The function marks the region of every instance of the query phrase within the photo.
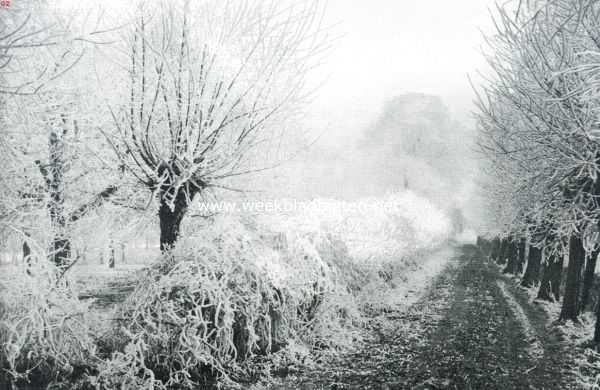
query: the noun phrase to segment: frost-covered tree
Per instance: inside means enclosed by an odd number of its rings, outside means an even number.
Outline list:
[[[0,175],[2,194],[0,220],[3,236],[16,236],[23,241],[23,255],[26,260],[30,255],[32,242],[50,242],[49,250],[38,244],[38,249],[60,266],[65,266],[71,261],[70,226],[96,207],[116,190],[115,185],[105,184],[104,175],[91,186],[89,176],[97,173],[98,159],[94,157],[94,149],[101,134],[94,136],[90,118],[95,116],[93,105],[86,96],[91,96],[88,77],[91,70],[81,63],[94,42],[87,38],[101,35],[99,30],[89,33],[76,30],[81,20],[56,14],[48,4],[42,1],[24,1],[0,11],[3,17],[0,22],[0,93],[2,97],[2,152],[3,169]],[[106,188],[96,188],[104,184]]]
[[[134,23],[126,37],[121,64],[125,69],[126,94],[121,96],[121,103],[111,105],[117,136],[113,142],[113,147],[127,171],[155,194],[159,201],[160,243],[162,251],[170,248],[177,240],[183,218],[196,197],[213,188],[228,188],[227,179],[268,168],[268,164],[257,164],[256,155],[268,156],[276,150],[286,129],[285,121],[306,96],[306,74],[316,63],[329,42],[321,27],[322,5],[320,1],[293,2],[265,1],[247,1],[227,2],[207,0],[203,1],[150,1],[143,3],[138,10]]]
[[[47,2],[35,0],[13,1],[10,6],[0,8],[0,94],[7,95],[34,95],[52,82],[66,73],[80,60],[82,52],[74,48],[73,43],[77,41],[92,40],[92,36],[101,31],[87,32],[73,31],[69,26],[67,21],[59,19]],[[72,50],[63,50],[69,46]]]
[[[598,198],[600,194],[600,183],[597,179],[600,168],[600,150],[595,133],[598,122],[596,118],[597,102],[592,98],[593,78],[598,76],[593,70],[593,53],[598,51],[596,31],[599,2],[595,0],[578,1],[560,0],[551,2],[514,2],[517,10],[499,9],[498,33],[489,39],[491,52],[488,58],[494,75],[479,96],[479,109],[478,120],[481,136],[480,146],[494,173],[491,177],[501,183],[505,197],[489,196],[493,200],[510,198],[515,217],[509,224],[512,229],[531,231],[536,238],[535,245],[553,248],[568,247],[570,253],[567,272],[567,283],[561,319],[577,320],[581,302],[582,290],[586,288],[580,277],[585,265],[585,254],[593,249],[583,246],[587,239],[585,232],[599,223]],[[545,259],[563,259],[560,253]],[[498,203],[497,209],[507,208],[505,204]]]

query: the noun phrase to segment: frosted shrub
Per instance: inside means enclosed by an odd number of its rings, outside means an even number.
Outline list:
[[[252,353],[271,350],[276,339],[274,321],[282,319],[282,298],[260,271],[240,258],[225,256],[217,250],[196,247],[175,251],[162,267],[150,271],[129,299],[122,313],[124,332],[129,342],[124,351],[116,353],[107,364],[98,381],[108,388],[112,388],[118,383],[125,383],[127,388],[138,388],[141,384],[171,387],[195,388],[217,374],[226,379],[235,375],[240,367],[236,364]]]
[[[0,335],[1,353],[0,360],[3,372],[0,387],[8,388],[10,383],[21,385],[29,383],[35,387],[45,388],[50,383],[57,389],[62,384],[67,388],[71,388],[73,382],[83,378],[84,374],[94,369],[96,349],[89,326],[88,305],[79,301],[77,296],[63,280],[57,282],[58,271],[51,265],[40,260],[30,276],[21,271],[0,284],[0,290],[2,298],[0,313]]]
[[[334,349],[350,345],[349,341],[353,336],[353,330],[362,320],[354,299],[354,294],[364,282],[364,274],[353,262],[344,244],[333,236],[314,233],[309,235],[296,235],[289,238],[290,248],[286,256],[288,263],[293,266],[285,283],[294,288],[287,290],[290,298],[296,307],[294,319],[303,341],[313,347]]]
[[[171,388],[195,389],[216,379],[221,383],[229,383],[246,375],[248,358],[258,355],[265,355],[285,348],[290,340],[311,344],[335,342],[329,338],[336,329],[353,324],[352,302],[338,299],[346,293],[339,285],[332,267],[322,260],[318,250],[310,238],[302,237],[286,241],[286,248],[273,249],[273,240],[267,239],[268,233],[232,220],[220,219],[210,226],[179,242],[176,248],[145,275],[120,312],[122,334],[126,345],[104,363],[98,376],[92,379],[95,385],[104,389]]]
[[[381,261],[397,260],[416,251],[434,247],[450,238],[451,222],[444,212],[428,200],[410,191],[393,192],[381,198],[364,198],[350,202],[331,199],[316,199],[304,205],[302,209],[286,214],[266,216],[261,218],[269,228],[289,234],[315,234],[324,237],[333,237],[343,243],[355,263],[370,263]]]
[[[99,365],[98,374],[90,377],[90,383],[98,389],[194,389],[211,384],[227,384],[233,386],[253,374],[258,356],[268,356],[274,364],[289,362],[301,351],[325,350],[333,352],[351,345],[359,336],[359,326],[364,322],[359,308],[368,309],[373,302],[362,302],[372,289],[383,290],[391,288],[408,265],[411,253],[434,247],[447,238],[449,223],[442,212],[428,202],[409,192],[391,195],[382,202],[374,199],[365,201],[366,206],[351,209],[310,207],[300,215],[265,215],[242,219],[230,216],[215,217],[205,225],[191,224],[173,251],[165,255],[141,277],[135,290],[117,313],[118,325],[106,345],[112,345],[113,352]]]
[[[348,302],[347,293],[352,296],[352,308],[358,304],[363,312],[376,312],[389,307],[380,304],[379,299],[398,284],[405,283],[404,276],[408,270],[418,267],[419,253],[433,249],[449,239],[451,232],[451,223],[445,212],[428,200],[410,191],[392,192],[381,198],[365,198],[350,202],[331,199],[316,199],[305,204],[303,208],[286,214],[261,216],[264,225],[285,235],[289,243],[304,239],[310,248],[318,252],[319,260],[326,264],[333,273],[330,277],[346,288],[343,293],[335,294],[329,298],[339,302]],[[340,315],[336,322],[328,321],[326,326],[314,325],[320,331],[337,336],[344,333],[328,332],[329,326],[339,324]],[[319,313],[318,319],[326,317],[324,313]],[[310,267],[305,260],[299,262]],[[328,313],[336,312],[330,307]],[[343,308],[351,307],[344,303]]]

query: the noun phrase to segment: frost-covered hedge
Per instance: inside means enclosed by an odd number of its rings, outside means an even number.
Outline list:
[[[302,209],[289,213],[275,214],[261,217],[269,228],[285,232],[289,235],[315,233],[332,235],[343,242],[355,262],[378,260],[386,261],[392,258],[399,259],[416,251],[434,247],[449,239],[452,232],[451,222],[446,213],[430,201],[410,191],[392,192],[383,197],[365,198],[350,202],[333,199],[316,199],[303,205]]]
[[[229,383],[248,375],[254,356],[285,353],[289,345],[333,349],[351,344],[361,320],[359,307],[365,300],[359,292],[368,285],[370,290],[390,287],[411,252],[431,248],[448,238],[450,223],[443,213],[430,203],[409,192],[390,195],[383,199],[368,199],[354,205],[317,200],[297,214],[257,216],[243,220],[232,217],[218,217],[209,224],[191,231],[141,279],[136,290],[121,309],[119,314],[123,347],[104,362],[94,383],[104,388],[113,388],[122,383],[126,388],[194,388],[215,378]]]
[[[393,287],[414,252],[431,249],[448,238],[450,223],[441,211],[425,200],[407,192],[390,195],[383,199],[366,199],[359,205],[313,203],[297,214],[245,217],[220,216],[203,225],[190,226],[173,251],[160,257],[153,266],[140,275],[133,293],[116,308],[112,322],[99,326],[85,304],[79,302],[68,284],[56,283],[56,272],[50,267],[29,277],[23,273],[9,284],[2,283],[4,301],[0,310],[1,319],[2,365],[12,380],[35,380],[39,383],[70,384],[92,389],[195,389],[211,383],[233,384],[253,375],[258,360],[289,361],[298,357],[298,351],[335,350],[348,346],[358,337],[364,309],[374,307],[367,301],[374,291]]]
[[[52,265],[39,261],[29,276],[24,272],[13,273],[0,281],[0,368],[3,372],[0,376],[0,388],[9,388],[10,384],[29,385],[34,388],[45,388],[45,384],[52,383],[57,388],[73,388],[73,383],[81,380],[95,363],[96,345],[90,329],[89,306],[81,301]]]
[[[247,374],[249,359],[257,355],[266,355],[284,349],[290,342],[333,347],[348,340],[340,340],[341,328],[352,326],[360,318],[347,289],[346,276],[337,262],[348,261],[341,256],[344,250],[325,237],[318,243],[315,237],[299,237],[286,243],[286,249],[278,247],[273,237],[241,223],[223,220],[183,240],[139,281],[139,285],[121,309],[119,315],[123,348],[102,364],[99,375],[92,380],[102,388],[195,388],[215,378],[227,382]]]

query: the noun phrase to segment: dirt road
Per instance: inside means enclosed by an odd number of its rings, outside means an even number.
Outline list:
[[[569,364],[555,333],[548,327],[546,315],[540,307],[529,302],[525,293],[513,281],[502,275],[498,268],[484,259],[474,246],[464,246],[458,249],[446,268],[431,285],[425,295],[409,308],[391,312],[372,319],[367,340],[352,352],[323,363],[318,369],[308,370],[287,376],[271,388],[276,389],[539,389],[565,389],[576,388],[568,384],[572,379],[567,372]]]

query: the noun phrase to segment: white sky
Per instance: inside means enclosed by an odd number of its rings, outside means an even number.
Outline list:
[[[323,66],[315,75],[315,81],[327,81],[316,94],[307,119],[311,133],[323,133],[323,139],[335,142],[341,137],[351,138],[364,130],[365,126],[375,120],[385,100],[405,92],[418,92],[439,95],[449,107],[455,118],[464,122],[469,120],[472,107],[473,94],[467,78],[468,74],[475,76],[476,70],[486,68],[479,49],[482,43],[481,30],[488,32],[493,28],[488,9],[494,8],[494,0],[329,0],[325,25],[335,25],[336,34],[342,35],[340,41]],[[103,0],[104,10],[116,12],[132,5],[124,0]],[[98,4],[91,0],[60,0],[67,5],[89,6]]]
[[[490,32],[492,27],[489,9],[494,7],[494,2],[489,0],[330,0],[327,18],[329,24],[338,23],[337,28],[344,36],[321,70],[330,77],[318,93],[311,111],[315,127],[327,127],[328,139],[359,131],[375,118],[387,98],[406,92],[419,92],[440,95],[453,113],[455,118],[464,121],[470,117],[473,95],[466,74],[475,75],[477,69],[485,68],[480,49],[483,40],[480,30]]]

